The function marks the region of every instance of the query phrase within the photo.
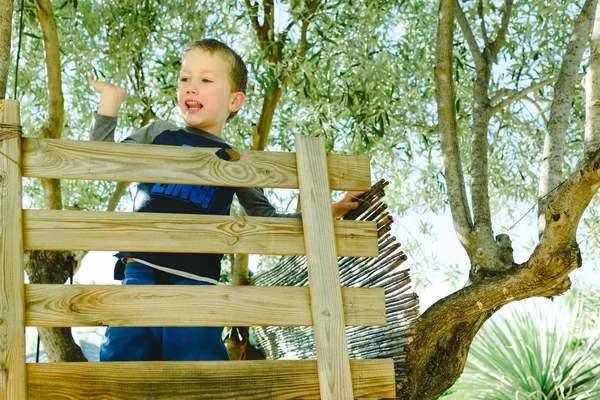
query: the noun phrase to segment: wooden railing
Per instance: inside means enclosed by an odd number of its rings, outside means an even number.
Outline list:
[[[385,325],[384,289],[340,288],[336,256],[372,257],[377,255],[376,223],[332,220],[330,190],[367,190],[370,186],[369,160],[364,157],[326,156],[323,138],[296,136],[297,153],[232,151],[228,162],[215,155],[216,149],[181,148],[172,146],[122,144],[12,137],[0,142],[0,288],[0,400],[65,398],[72,399],[213,399],[320,398],[324,399],[387,398],[395,396],[393,360],[349,360],[344,326]],[[110,326],[314,326],[317,361],[229,361],[73,363],[25,364],[24,327]],[[117,250],[215,253],[306,254],[309,267],[309,288],[257,287],[46,285],[24,285],[23,250]],[[151,182],[244,187],[299,188],[303,211],[303,220],[277,218],[235,217],[171,214],[33,210],[22,210],[21,177]],[[0,101],[0,121],[7,131],[20,124],[17,101]]]

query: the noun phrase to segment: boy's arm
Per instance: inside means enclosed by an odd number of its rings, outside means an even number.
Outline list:
[[[117,114],[122,104],[127,97],[127,93],[125,89],[107,82],[102,82],[89,77],[89,83],[100,96],[99,104],[97,112],[93,116],[93,120],[89,139],[92,141],[100,141],[115,142],[115,132],[117,125]],[[146,144],[151,143],[154,137],[160,129],[160,127],[155,127],[150,124],[135,132],[130,136],[122,140],[121,142]]]
[[[301,213],[278,213],[277,211],[265,196],[263,190],[258,188],[237,188],[236,194],[241,205],[247,215],[252,216],[278,217],[301,218]]]
[[[284,217],[293,218],[301,218],[302,213],[278,213],[271,203],[266,198],[262,189],[252,188],[238,188],[236,192],[239,201],[247,215],[252,216]],[[359,204],[356,200],[359,195],[364,192],[348,192],[342,199],[332,204],[332,214],[333,218],[340,218],[349,211],[358,208]]]
[[[95,92],[100,93],[100,97],[98,109],[96,113],[94,113],[92,127],[90,134],[90,140],[95,141],[106,141],[113,142],[115,130],[117,125],[117,115],[120,107],[126,98],[127,94],[125,89],[106,82],[100,82],[89,76],[88,80]]]

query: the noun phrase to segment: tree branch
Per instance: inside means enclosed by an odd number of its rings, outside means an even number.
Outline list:
[[[298,21],[299,20],[293,19],[292,20],[288,25],[282,32],[279,36],[279,41],[285,43],[289,34],[289,33],[293,27]]]
[[[473,121],[471,132],[471,191],[474,229],[479,235],[478,246],[483,249],[483,254],[493,247],[493,234],[491,222],[491,213],[489,201],[489,167],[488,162],[489,154],[489,144],[488,135],[489,131],[488,104],[488,92],[491,68],[487,67],[482,71],[478,71],[474,87],[474,98]],[[472,261],[473,265],[479,264],[481,260]]]
[[[62,132],[64,113],[64,99],[62,91],[62,85],[60,59],[60,54],[56,24],[51,4],[49,0],[35,0],[37,13],[44,37],[45,58],[47,74],[47,81],[49,105],[48,122],[46,126],[38,133],[39,137],[58,139],[62,136]],[[62,209],[62,201],[60,181],[52,179],[42,179],[46,207],[50,209]]]
[[[516,102],[527,97],[529,93],[540,90],[544,87],[554,83],[559,79],[556,77],[541,81],[521,90],[517,91],[505,89],[499,94],[495,95],[492,100],[499,100],[497,96],[504,96],[508,95],[508,98],[491,105],[488,112],[488,118],[491,118],[493,115],[507,107]]]
[[[512,11],[513,4],[513,0],[505,0],[505,8],[500,28],[497,36],[493,43],[490,44],[490,48],[492,59],[495,60],[497,55],[504,44],[506,39],[506,35]]]
[[[265,25],[261,26],[258,17],[258,13],[259,7],[258,3],[252,3],[252,0],[245,0],[246,7],[249,11],[251,22],[256,32],[264,52],[266,53],[268,47],[267,43],[268,43],[267,31],[264,28]]]
[[[488,138],[489,126],[489,119],[488,112],[490,108],[489,93],[489,87],[494,59],[486,33],[485,38],[485,47],[483,51],[482,58],[476,65],[476,77],[473,89],[474,104],[473,109],[473,121],[471,131],[471,195],[472,199],[474,242],[475,247],[469,254],[471,261],[471,277],[475,278],[475,273],[482,268],[491,268],[494,263],[489,262],[491,254],[496,254],[497,246],[494,239],[491,218],[491,212],[489,202],[489,167],[488,162],[489,154],[489,142]],[[482,20],[482,26],[485,30],[483,10],[483,2],[479,1],[478,6],[478,11]]]
[[[455,101],[454,100],[454,86],[452,80],[452,59],[454,28],[454,17],[456,9],[456,0],[441,0],[438,15],[438,31],[437,35],[435,72],[436,94],[438,113],[438,128],[441,138],[441,147],[450,206],[457,235],[462,245],[467,248],[473,224],[471,218],[467,199],[457,134]]]
[[[307,34],[307,30],[310,20],[314,15],[321,3],[321,0],[315,0],[307,5],[307,9],[302,13],[301,42],[302,43],[300,56],[303,57],[309,49],[308,43],[306,39]],[[284,43],[287,39],[287,37],[291,29],[299,20],[294,19],[287,26],[279,37],[279,41]]]
[[[600,112],[597,111],[600,109],[600,11],[596,9],[595,19],[594,24],[591,41],[591,53],[590,64],[587,77],[585,79],[586,105],[586,114],[584,132],[584,154],[595,152],[600,148]],[[597,7],[600,8],[600,3]]]
[[[13,8],[14,1],[2,1],[0,4],[0,99],[6,99],[6,92],[8,81],[8,75],[10,64],[10,55],[11,33]]]
[[[256,127],[256,135],[253,134],[253,150],[263,150],[266,146],[276,107],[283,93],[284,88],[287,83],[293,76],[310,48],[307,38],[307,33],[309,24],[316,11],[321,4],[321,0],[314,0],[307,5],[306,11],[302,14],[301,41],[301,48],[299,53],[291,60],[292,66],[279,73],[278,74],[274,66],[284,61],[284,55],[283,51],[286,45],[287,36],[289,31],[295,22],[291,22],[275,42],[272,36],[266,46],[262,48],[268,56],[269,60],[273,65],[269,66],[274,74],[274,81],[271,88],[266,91],[259,120]],[[274,27],[274,8],[272,0],[265,0],[265,21],[267,21],[267,14],[269,18]]]
[[[548,122],[548,120],[545,115],[544,112],[538,103],[538,102],[531,98],[527,96],[522,99],[529,101],[537,108],[539,114],[543,120],[544,122],[544,124],[547,128]]]
[[[541,173],[538,191],[539,197],[544,197],[558,184],[562,177],[562,168],[564,161],[564,153],[565,141],[574,89],[578,79],[578,72],[586,45],[591,32],[596,10],[597,0],[587,0],[584,5],[575,23],[562,63],[560,74],[555,85],[554,98],[551,108],[548,129],[545,139],[543,157],[541,164]],[[542,216],[548,204],[552,197],[550,196],[540,201],[538,209],[538,216]],[[538,231],[540,235],[544,228],[544,219],[538,218]]]
[[[42,137],[47,138],[59,139],[62,134],[62,129],[64,113],[64,100],[62,90],[62,84],[60,60],[60,52],[56,24],[51,4],[49,0],[35,0],[38,18],[41,26],[44,37],[45,58],[47,73],[48,94],[49,102],[49,115],[47,127],[43,132]]]
[[[477,44],[475,37],[472,31],[465,15],[458,1],[456,0],[455,13],[457,21],[466,40],[471,51],[472,56],[477,67],[480,68],[485,65],[485,60],[482,52]]]
[[[490,103],[491,105],[496,104],[504,97],[513,94],[515,91],[511,89],[502,88],[490,94]]]
[[[308,28],[310,19],[310,15],[306,15],[302,22],[301,33],[301,48],[299,56],[301,60],[302,59],[303,59],[307,53],[310,47],[307,37]]]
[[[577,116],[572,113],[570,114],[570,118],[585,134],[585,122],[580,120]]]
[[[482,33],[482,35],[484,42],[484,46],[488,46],[489,40],[485,23],[484,14],[483,0],[479,0],[477,5],[477,9],[480,20],[480,24]]]
[[[258,3],[252,3],[252,0],[245,0],[245,4],[249,12],[251,21],[253,25],[253,26],[257,32],[260,30],[261,26],[258,19]]]
[[[264,99],[260,117],[257,126],[258,140],[256,141],[257,147],[253,148],[253,150],[263,150],[265,149],[269,133],[271,128],[274,115],[277,104],[283,92],[277,81],[274,88],[270,92],[266,93]]]
[[[275,9],[274,0],[263,0],[264,21],[263,26],[263,30],[265,30],[266,35],[268,42],[274,42],[275,34],[275,22],[274,24],[275,18]]]
[[[106,211],[114,211],[117,207],[120,200],[125,194],[131,182],[118,182],[115,189],[110,198],[107,206]]]

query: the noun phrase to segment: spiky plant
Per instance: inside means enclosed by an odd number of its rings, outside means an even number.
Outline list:
[[[556,304],[540,304],[545,298],[514,305],[488,322],[475,339],[463,375],[444,397],[444,400],[456,399],[515,400],[524,399],[547,400],[575,400],[600,399],[600,359],[597,346],[600,338],[600,329],[596,328],[597,312],[590,316],[590,310],[585,310],[579,300],[582,295],[577,295],[575,301],[566,301],[562,307]]]

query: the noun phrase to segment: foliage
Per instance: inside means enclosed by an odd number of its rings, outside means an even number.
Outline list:
[[[474,341],[463,374],[443,399],[507,399],[581,400],[600,398],[600,384],[596,378],[600,370],[600,330],[597,324],[598,314],[597,297],[590,308],[590,299],[580,294],[573,294],[549,306],[547,300],[527,300],[496,315],[483,327]]]
[[[370,153],[375,177],[385,177],[392,182],[387,200],[397,213],[404,214],[408,210],[437,212],[445,208],[444,183],[436,124],[432,67],[434,50],[436,3],[429,1],[375,1],[366,3],[349,1],[326,3],[309,26],[308,36],[311,47],[302,64],[295,65],[292,58],[299,46],[300,31],[296,25],[289,35],[291,55],[275,68],[292,76],[279,103],[269,141],[269,148],[288,150],[294,133],[325,134],[332,150],[339,152]],[[59,31],[66,105],[65,138],[85,139],[96,97],[85,82],[89,74],[126,86],[130,94],[120,118],[119,133],[121,138],[141,126],[147,113],[180,122],[175,105],[175,85],[181,50],[189,40],[205,36],[219,37],[231,44],[247,61],[251,74],[248,102],[230,125],[225,137],[241,147],[250,147],[250,125],[258,120],[262,99],[271,84],[268,64],[250,24],[248,11],[241,2],[199,2],[181,1],[159,4],[154,1],[88,2],[55,1],[54,5]],[[556,55],[565,49],[569,22],[579,9],[572,2],[560,1],[551,7],[539,0],[516,5],[506,48],[494,72],[492,91],[517,90],[557,74],[560,58]],[[530,155],[541,153],[544,122],[552,92],[546,88],[535,94],[536,99],[515,103],[493,117],[491,133],[491,198],[497,211],[506,200],[531,201],[536,198],[538,159]],[[30,136],[41,129],[47,110],[43,64],[43,47],[33,2],[25,1],[25,32],[17,93],[23,105],[23,125]],[[462,40],[455,48],[458,117],[462,141],[467,144],[472,108],[473,62]],[[301,11],[302,2],[276,2],[276,29],[280,34],[293,14]],[[490,1],[485,20],[491,30],[497,25],[503,2]],[[63,197],[66,206],[80,202],[74,193],[85,190],[83,185],[74,185]],[[574,150],[581,143],[579,127],[574,126],[569,141]],[[581,120],[583,109],[581,93],[574,103],[574,113]],[[470,14],[475,13],[474,2],[466,1],[463,8]],[[17,48],[18,26],[14,23],[13,48]],[[113,188],[94,187],[94,194]]]

